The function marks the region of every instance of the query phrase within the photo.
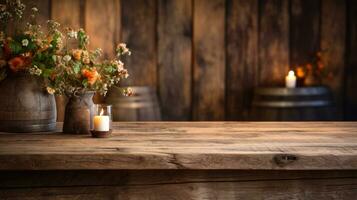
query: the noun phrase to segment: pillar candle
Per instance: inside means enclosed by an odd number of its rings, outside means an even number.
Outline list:
[[[99,115],[101,116],[94,116],[94,130],[97,131],[109,131],[110,127],[110,120],[109,116],[103,115]]]
[[[295,88],[296,86],[296,77],[294,73],[295,72],[291,70],[290,72],[289,70],[289,72],[285,79],[286,83],[286,87],[289,88]]]

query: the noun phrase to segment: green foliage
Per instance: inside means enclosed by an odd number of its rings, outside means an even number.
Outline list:
[[[15,41],[11,41],[9,44],[10,50],[11,48],[11,53],[15,55],[21,54],[23,52],[22,45]]]
[[[74,62],[73,65],[73,70],[75,74],[77,74],[81,71],[81,67],[83,65],[79,62]]]
[[[89,80],[85,79],[82,81],[82,85],[86,88],[88,87],[88,81]]]
[[[81,49],[86,49],[86,44],[87,46],[89,42],[89,38],[86,34],[81,28],[77,33],[78,41],[78,47]]]

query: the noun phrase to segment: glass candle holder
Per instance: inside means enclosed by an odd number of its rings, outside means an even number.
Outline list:
[[[103,104],[95,104],[94,107],[93,126],[92,131],[91,129],[92,137],[98,138],[109,137],[112,131],[112,107],[111,105]]]

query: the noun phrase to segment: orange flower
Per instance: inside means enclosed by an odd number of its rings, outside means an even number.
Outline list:
[[[16,58],[12,58],[8,63],[10,68],[13,72],[17,72],[21,70],[25,69],[26,65],[25,61],[23,57],[14,57]]]
[[[318,69],[320,69],[320,70],[324,68],[324,66],[323,62],[317,62]]]
[[[305,72],[303,68],[304,67],[300,67],[300,66],[296,68],[296,74],[298,78],[304,78],[305,76]]]
[[[93,70],[85,69],[82,70],[82,75],[86,78],[87,78],[89,84],[92,85],[96,82],[99,77],[99,75],[95,68]]]
[[[76,49],[72,51],[72,55],[76,60],[80,60],[82,55],[82,50],[78,49]]]

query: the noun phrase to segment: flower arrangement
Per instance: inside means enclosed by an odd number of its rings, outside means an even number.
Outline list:
[[[96,91],[103,95],[105,95],[108,90],[108,88],[129,76],[128,71],[124,68],[124,64],[120,59],[122,56],[131,54],[130,50],[122,43],[117,46],[116,51],[116,58],[111,60],[101,59],[102,53],[101,49],[89,50],[87,47],[89,43],[89,37],[82,28],[76,31],[71,29],[67,29],[64,38],[66,44],[62,51],[54,57],[55,62],[54,67],[49,70],[46,74],[41,73],[37,74],[46,78],[45,84],[49,93],[72,95],[78,93],[82,93],[88,91]],[[29,69],[34,72],[39,70],[42,71],[44,70],[36,65],[31,65],[33,66]],[[124,94],[130,94],[130,89],[124,91]],[[70,43],[75,45],[75,47],[71,47]]]
[[[309,86],[310,85],[318,85],[322,84],[323,79],[328,78],[328,79],[332,79],[333,78],[333,74],[328,70],[327,70],[324,62],[322,58],[323,52],[325,51],[320,50],[313,54],[311,61],[302,65],[300,65],[295,68],[298,79],[299,79],[303,81],[303,85]]]
[[[41,26],[36,24],[36,17],[38,10],[36,7],[32,8],[31,21],[27,23],[25,28],[22,30],[16,29],[14,34],[10,35],[6,34],[7,27],[5,26],[10,22],[20,20],[25,9],[25,5],[18,1],[13,1],[7,0],[5,5],[0,5],[0,11],[1,9],[0,18],[2,31],[0,33],[0,81],[6,78],[9,73],[30,72],[37,74],[48,73],[47,69],[55,67],[55,56],[58,54],[62,47],[61,33],[58,29],[59,24],[51,20],[47,21],[48,31],[45,33],[41,31]],[[37,66],[42,66],[43,71],[38,68]]]
[[[102,54],[100,49],[88,50],[89,37],[83,29],[75,30],[68,28],[64,31],[60,31],[60,24],[51,20],[47,21],[48,31],[45,33],[41,31],[41,26],[36,24],[37,8],[32,8],[31,20],[24,30],[16,30],[13,36],[6,35],[6,24],[17,20],[21,20],[26,6],[19,0],[7,0],[5,5],[0,5],[0,18],[2,31],[0,33],[0,81],[6,78],[8,74],[13,73],[26,72],[41,77],[44,81],[45,87],[50,94],[64,94],[69,96],[88,91],[95,91],[103,95],[105,95],[110,87],[129,76],[128,72],[124,67],[124,63],[120,60],[122,56],[132,54],[123,42],[116,47],[116,57],[110,60],[101,58]],[[122,92],[126,95],[131,95],[131,89],[126,89]]]

